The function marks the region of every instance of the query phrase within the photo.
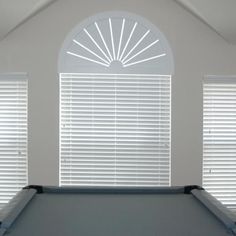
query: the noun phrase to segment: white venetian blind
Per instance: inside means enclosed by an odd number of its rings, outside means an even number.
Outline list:
[[[0,74],[0,208],[10,200],[21,188],[27,184],[27,82],[26,75],[22,74]]]
[[[170,82],[170,76],[152,75],[121,75],[79,74],[62,74],[60,76],[60,185],[116,186],[162,186],[169,185],[170,181]]]
[[[219,200],[228,207],[235,210],[236,208],[236,78],[221,78],[209,77],[204,82],[203,92],[204,98],[203,109],[203,186]]]

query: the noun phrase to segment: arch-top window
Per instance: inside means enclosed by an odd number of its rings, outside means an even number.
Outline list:
[[[161,32],[149,22],[142,18],[132,14],[121,12],[106,12],[85,20],[68,35],[62,47],[59,57],[60,91],[60,185],[124,186],[164,186],[170,184],[170,108],[171,76],[173,72],[173,58],[167,41]]]

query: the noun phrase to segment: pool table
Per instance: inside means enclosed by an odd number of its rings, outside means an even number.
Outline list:
[[[234,216],[214,198],[199,186],[169,187],[145,188],[123,188],[111,187],[107,188],[69,187],[58,187],[36,186],[34,185],[26,187],[15,196],[5,208],[0,212],[0,236],[97,236],[204,236],[225,236],[236,235],[236,226]]]

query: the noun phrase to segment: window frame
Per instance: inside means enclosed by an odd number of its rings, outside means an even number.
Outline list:
[[[70,74],[66,73],[67,74],[60,74],[60,154],[59,177],[59,185],[62,186],[74,185],[89,186],[170,186],[171,180],[171,76],[149,75],[140,76],[122,75],[100,75],[96,74],[93,78],[92,74],[87,75],[74,73]],[[133,93],[140,93],[141,102],[144,89],[135,87],[141,83],[151,83],[144,80],[149,80],[153,81],[151,85],[151,90],[158,90],[159,94],[154,92],[157,100],[151,101],[152,103],[145,107],[136,102],[134,107],[129,108],[137,111],[138,112],[132,123],[135,127],[137,133],[135,138],[128,138],[118,133],[122,130],[116,127],[121,127],[123,122],[119,122],[118,118],[114,117],[114,140],[112,145],[115,145],[114,149],[111,153],[110,161],[114,160],[113,152],[117,153],[117,167],[113,166],[113,168],[117,168],[117,172],[126,172],[122,175],[116,173],[108,175],[115,180],[110,183],[105,180],[96,181],[96,177],[88,177],[83,182],[72,178],[74,174],[73,168],[78,168],[79,158],[74,157],[80,153],[74,145],[85,141],[76,141],[77,137],[69,138],[75,133],[81,137],[80,130],[68,128],[74,125],[74,127],[81,125],[79,121],[73,122],[74,119],[80,119],[79,115],[76,115],[82,110],[75,105],[65,105],[74,99],[78,94],[69,91],[70,83],[75,83],[78,89],[79,81],[75,81],[80,77],[84,80],[83,77],[89,79],[96,80],[107,78],[107,82],[115,78],[115,83],[109,82],[110,86],[118,83],[118,86],[104,94],[100,94],[101,89],[96,87],[96,85],[100,86],[99,82],[92,82],[94,87],[90,89],[90,94],[99,92],[99,96],[107,96],[107,94],[114,94],[111,96],[115,96],[115,100],[108,100],[114,102],[113,106],[108,106],[119,116],[124,114],[122,113],[127,111],[124,108],[125,104],[123,102],[120,108],[117,108],[116,102],[119,102],[119,93],[123,93],[125,90],[119,90],[119,86],[126,82],[126,80],[138,80],[138,84],[134,84]],[[144,154],[148,162],[153,164],[153,169],[146,162],[146,168],[142,168],[139,161],[145,162],[145,158],[136,161],[128,161],[134,165],[138,165],[136,169],[131,166],[129,171],[124,171],[125,165],[118,153],[123,152],[129,160],[127,152],[123,151],[119,147],[119,145],[125,145],[124,139],[130,140],[131,143],[134,143],[137,138],[137,144],[133,144],[136,148],[136,158],[140,155],[141,149],[139,152],[138,143],[140,141],[140,145],[144,145]],[[149,112],[154,112],[154,114],[151,118],[157,121],[149,123],[148,125],[155,126],[159,132],[153,134],[152,130],[144,131],[147,139],[150,140],[149,143],[141,142],[142,138],[139,133],[141,129],[146,130],[146,122],[142,121],[142,116],[147,108],[147,107],[152,106],[153,102],[159,104],[161,110],[155,110],[148,108]],[[95,99],[95,104],[89,102],[86,108],[83,104],[83,107],[88,112],[92,113],[87,119],[96,119],[98,114],[96,112],[96,95],[92,95],[93,99]],[[101,163],[99,164],[94,160],[94,170],[93,175],[99,177],[104,173],[99,170],[101,166],[106,169],[104,176],[108,171],[112,172],[112,168],[108,168],[102,165],[103,161],[107,160],[101,157]],[[92,132],[91,137],[86,138],[88,145],[93,145],[90,147],[96,147],[100,137],[94,137]],[[89,123],[88,128],[93,132],[97,132],[98,124],[93,121]],[[88,168],[84,168],[76,173],[83,176],[83,172],[91,173]],[[137,181],[134,181],[135,177],[139,172],[149,176],[147,176],[142,178],[137,176]],[[83,159],[82,165],[91,165],[84,160],[86,155],[80,157]],[[155,145],[160,145],[157,151],[150,143],[157,142]],[[151,174],[155,170],[159,174],[155,181],[155,174]],[[80,144],[82,149],[87,151],[88,153],[89,149]],[[106,155],[107,150],[105,153],[98,150],[100,155]],[[149,153],[150,151],[156,154],[151,157]],[[103,132],[107,133],[107,127],[104,127]],[[104,140],[104,144],[110,145],[108,141]],[[86,82],[87,88],[90,84],[90,82]],[[151,145],[148,149],[145,145]],[[156,169],[154,168],[156,162],[160,164],[156,164]],[[162,98],[158,99],[161,93]],[[104,115],[105,119],[110,118]],[[127,129],[121,132],[128,132]],[[143,96],[147,96],[146,91]],[[134,151],[129,155],[134,155]],[[150,168],[150,173],[146,169]],[[127,180],[122,181],[122,177]],[[72,90],[77,91],[71,86]],[[150,179],[149,182],[144,179]],[[64,87],[66,91],[62,91]],[[85,113],[81,113],[82,117]],[[124,168],[120,168],[122,164]],[[68,168],[68,163],[71,163]],[[73,157],[69,158],[71,154]],[[70,80],[74,82],[69,82]]]
[[[0,163],[6,163],[3,165],[0,164],[0,168],[4,173],[4,168],[6,168],[7,176],[0,176],[2,188],[1,189],[2,194],[1,201],[1,208],[23,187],[28,184],[28,77],[27,73],[0,73],[0,89],[4,90],[4,87],[1,89],[1,84],[8,84],[7,86],[5,85],[5,90],[10,93],[8,97],[4,96],[4,97],[0,97],[0,107],[4,113],[9,117],[8,121],[0,120],[0,125],[2,122],[2,129],[10,132],[9,138],[13,139],[13,141],[15,137],[16,141],[13,144],[17,145],[17,148],[9,149],[9,141],[3,137],[2,150],[0,146],[0,155],[6,155],[4,161],[4,156],[1,158],[0,156]],[[17,132],[15,136],[12,136],[12,130]],[[18,112],[15,117],[11,117],[17,110]],[[18,103],[19,107],[20,106],[18,111],[16,108]],[[5,101],[5,102],[1,103],[1,98]],[[18,180],[14,179],[18,174]],[[16,84],[11,85],[14,80]],[[13,161],[17,162],[13,165],[12,163]],[[13,173],[18,170],[17,174]],[[16,91],[18,93],[14,96]],[[1,113],[0,116],[1,119]]]
[[[231,127],[236,128],[236,122],[230,123],[226,120],[230,118],[229,112],[236,115],[236,111],[233,111],[233,105],[230,107],[225,106],[227,102],[232,99],[235,99],[234,104],[236,103],[236,76],[214,75],[204,76],[203,83],[203,141],[202,182],[203,187],[225,205],[235,212],[236,210],[236,185],[229,182],[233,182],[228,178],[236,178],[236,172],[232,177],[232,173],[227,178],[227,169],[230,165],[228,161],[223,160],[223,154],[227,159],[231,159],[228,155],[227,150],[232,149],[230,142],[230,131]],[[217,145],[218,142],[218,146],[217,150],[209,146],[213,145]],[[232,91],[231,98],[225,93]],[[216,169],[221,167],[221,173]],[[236,163],[236,158],[231,161]],[[224,139],[225,144],[220,143]],[[219,124],[215,124],[217,119]],[[220,145],[223,148],[219,149]],[[204,115],[207,114],[208,118]],[[220,132],[222,136],[219,136]],[[236,132],[234,136],[236,138]],[[227,190],[225,189],[227,184]],[[223,192],[227,192],[224,195]],[[235,184],[236,180],[234,180]]]
[[[170,76],[170,81],[174,71],[174,62],[172,52],[168,42],[165,36],[158,28],[143,17],[128,12],[118,11],[113,11],[109,12],[104,12],[91,16],[80,23],[68,34],[63,43],[59,54],[58,63],[58,68],[59,80],[62,74],[89,74],[94,74],[115,75],[120,76],[125,74],[130,76],[135,75],[153,75]],[[61,132],[61,80],[60,82],[60,152],[59,181],[61,185]],[[169,185],[171,180],[171,147],[169,144]],[[171,93],[169,97],[170,111],[169,124],[171,129]],[[171,130],[169,134],[170,143],[171,145]],[[171,80],[170,82],[170,92],[171,90]]]

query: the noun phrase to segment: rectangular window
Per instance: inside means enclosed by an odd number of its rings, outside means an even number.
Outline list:
[[[21,188],[27,184],[27,113],[27,79],[25,74],[0,74],[0,208],[10,200]]]
[[[150,75],[122,75],[60,74],[60,185],[111,186],[165,186],[170,184],[170,76]]]
[[[224,77],[215,77],[211,76],[206,78],[204,81],[203,90],[203,186],[221,202],[230,208],[236,210],[236,78],[231,77],[222,78]]]

